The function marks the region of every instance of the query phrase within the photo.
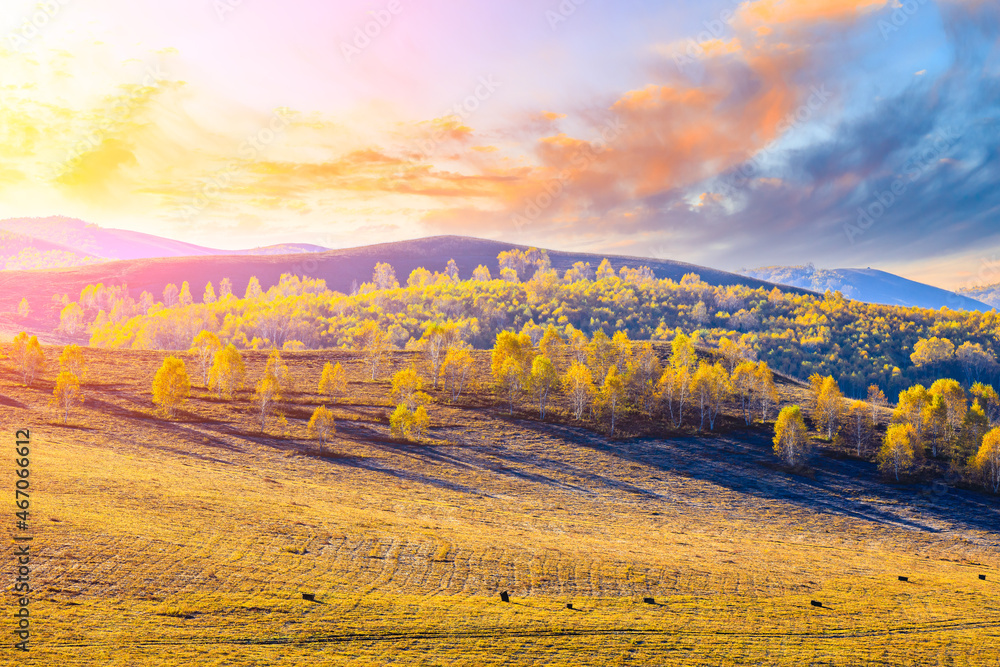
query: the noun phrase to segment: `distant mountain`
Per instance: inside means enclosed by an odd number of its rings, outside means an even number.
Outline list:
[[[188,281],[195,298],[199,299],[208,281],[218,285],[223,278],[230,278],[235,293],[242,296],[251,277],[256,276],[265,290],[277,283],[282,272],[324,279],[330,289],[347,293],[354,285],[370,280],[376,263],[386,262],[392,265],[400,282],[404,284],[411,271],[420,267],[433,271],[443,271],[449,259],[455,259],[462,277],[469,277],[478,265],[483,264],[497,277],[499,270],[497,256],[501,251],[526,247],[504,242],[454,236],[442,236],[314,253],[201,256],[137,259],[108,262],[98,265],[36,271],[0,271],[0,313],[13,312],[24,294],[29,299],[37,331],[53,330],[58,323],[60,303],[51,297],[66,294],[74,301],[87,284],[126,284],[135,298],[145,289],[159,298],[166,284]],[[576,262],[589,262],[594,270],[606,256],[616,271],[623,266],[634,268],[647,265],[657,277],[680,281],[685,274],[695,273],[711,285],[744,285],[773,289],[774,284],[750,277],[681,262],[637,257],[549,251],[552,268],[564,272]],[[800,293],[809,291],[792,287],[784,290]]]
[[[984,286],[979,286],[971,288],[965,288],[957,291],[962,295],[982,302],[996,308],[1000,309],[1000,283]]]
[[[29,266],[13,266],[9,268],[61,268],[102,261],[157,258],[229,255],[265,255],[327,251],[321,246],[306,244],[286,244],[246,250],[224,250],[205,247],[134,231],[102,227],[76,219],[58,217],[11,219],[0,221],[0,232],[10,235],[9,251],[14,258],[21,249],[48,245],[71,255],[48,254],[48,263]],[[15,246],[14,239],[19,239],[21,248]]]
[[[0,228],[0,270],[13,270],[38,269],[65,266],[77,266],[101,262],[106,260],[51,242]]]
[[[743,275],[780,284],[803,288],[822,293],[828,290],[839,291],[846,297],[863,302],[898,306],[937,309],[945,307],[954,310],[990,311],[995,306],[973,298],[921,283],[909,280],[887,272],[871,269],[817,269],[811,265],[784,267],[780,266],[764,267],[740,271]]]

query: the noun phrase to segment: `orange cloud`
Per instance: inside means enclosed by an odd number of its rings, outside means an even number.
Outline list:
[[[764,27],[782,24],[805,23],[813,23],[850,20],[864,13],[876,10],[892,4],[892,0],[759,0],[742,4],[735,19],[750,27]]]

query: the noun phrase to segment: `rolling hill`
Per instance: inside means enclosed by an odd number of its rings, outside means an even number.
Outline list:
[[[435,271],[442,271],[450,258],[455,260],[463,277],[468,277],[479,264],[487,265],[495,276],[498,271],[497,254],[506,250],[525,247],[503,242],[455,236],[442,236],[315,253],[238,255],[233,254],[121,260],[96,265],[36,271],[0,271],[0,312],[13,312],[23,295],[28,295],[34,315],[30,324],[36,332],[51,331],[57,325],[60,305],[51,297],[66,294],[73,300],[87,284],[127,284],[133,297],[146,290],[159,297],[167,284],[189,281],[193,295],[199,298],[209,280],[215,284],[227,277],[232,281],[234,292],[242,295],[251,277],[256,276],[264,288],[277,284],[281,274],[290,273],[324,279],[330,289],[348,293],[354,284],[370,280],[376,262],[389,262],[403,284],[410,272],[420,267]],[[614,268],[649,266],[657,278],[668,278],[678,281],[687,273],[696,273],[712,285],[746,284],[755,287],[774,287],[770,282],[682,262],[638,257],[608,255]],[[595,270],[604,256],[594,254],[548,251],[552,266],[560,272],[567,270],[577,261],[589,262]],[[12,327],[20,330],[25,324],[13,322]],[[791,291],[807,292],[797,287]]]
[[[8,254],[17,255],[15,238],[22,247],[35,247],[69,252],[79,257],[79,261],[67,256],[61,264],[58,257],[53,257],[53,262],[43,268],[62,268],[100,261],[143,259],[162,257],[212,256],[221,255],[264,255],[315,252],[327,250],[321,246],[293,243],[243,250],[226,250],[210,248],[134,231],[102,227],[76,219],[57,217],[12,219],[0,221],[0,231],[10,235]]]
[[[903,278],[893,274],[873,269],[817,269],[811,265],[801,266],[780,266],[764,267],[740,271],[743,275],[779,284],[803,288],[822,293],[828,290],[841,292],[845,297],[869,303],[932,309],[948,308],[954,310],[989,311],[997,305],[977,300],[972,294],[962,295],[935,287]]]
[[[718,433],[696,435],[694,429],[614,438],[572,418],[564,399],[542,421],[528,404],[511,415],[496,407],[485,380],[457,402],[430,386],[432,424],[426,439],[413,441],[391,436],[390,374],[419,360],[410,352],[393,352],[391,365],[373,382],[359,354],[347,350],[285,354],[298,388],[280,403],[288,424],[261,428],[248,390],[226,401],[198,385],[174,419],[165,419],[150,402],[150,387],[164,355],[156,352],[87,349],[86,397],[65,422],[50,405],[53,375],[24,388],[9,365],[0,363],[0,421],[30,430],[31,493],[31,655],[35,664],[68,665],[463,665],[986,665],[995,664],[1000,611],[995,594],[1000,562],[995,498],[947,483],[885,484],[873,463],[829,444],[817,452],[809,475],[776,465],[769,424],[747,427],[735,419]],[[333,403],[314,392],[322,368],[329,360],[344,364],[350,393]],[[336,415],[336,435],[321,452],[306,425],[314,409],[325,403]],[[782,404],[804,402],[805,387],[780,384]],[[251,378],[263,373],[267,352],[245,353]],[[483,381],[490,373],[490,353],[477,351],[475,373]]]

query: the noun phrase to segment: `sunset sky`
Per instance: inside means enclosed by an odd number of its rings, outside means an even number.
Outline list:
[[[991,0],[715,0],[652,2],[633,0],[384,1],[148,0],[4,0],[0,40],[0,218],[61,215],[227,249],[294,241],[341,247],[439,234],[471,235],[554,248],[671,258],[729,269],[775,264],[881,268],[945,287],[1000,281],[999,197],[1000,8]]]

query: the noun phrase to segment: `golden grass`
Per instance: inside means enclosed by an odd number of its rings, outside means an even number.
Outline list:
[[[352,399],[332,407],[338,420],[333,456],[319,457],[303,426],[319,398],[303,391],[286,406],[291,436],[260,435],[245,394],[228,404],[199,390],[174,423],[157,418],[150,403],[149,386],[163,353],[86,351],[92,372],[87,402],[64,427],[46,404],[50,384],[20,389],[8,372],[0,377],[0,417],[8,429],[31,426],[35,568],[31,664],[187,665],[416,664],[439,665],[541,664],[762,665],[851,664],[994,665],[1000,624],[998,535],[988,527],[996,503],[980,522],[967,514],[984,497],[952,495],[928,507],[914,490],[892,488],[821,465],[815,481],[770,469],[765,435],[614,440],[581,428],[510,418],[473,405],[433,406],[432,445],[396,443],[388,438],[387,382],[366,383],[359,365],[345,353],[299,353],[285,355],[303,390],[312,391],[324,361],[339,356],[351,374]],[[251,374],[261,372],[266,355],[249,355]],[[499,602],[501,590],[511,591],[512,604]],[[12,467],[7,464],[6,488],[13,489]]]

